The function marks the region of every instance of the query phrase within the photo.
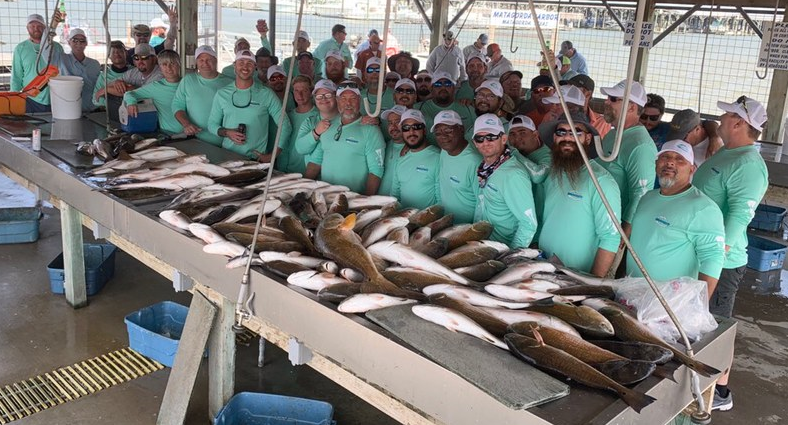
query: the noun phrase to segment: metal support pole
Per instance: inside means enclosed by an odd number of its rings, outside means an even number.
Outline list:
[[[660,41],[666,37],[673,31],[683,23],[688,18],[695,12],[701,8],[701,4],[696,4],[661,33],[654,39],[652,43],[652,47],[655,47]]]
[[[624,26],[618,17],[614,12],[606,0],[603,3],[608,13],[619,26],[622,31],[626,31]]]
[[[454,25],[470,7],[476,1],[474,0],[468,0],[464,6],[460,9],[454,18],[448,23],[447,28],[449,29],[453,27]]]
[[[751,29],[756,33],[759,38],[763,38],[763,33],[758,27],[756,23],[752,20],[744,9],[740,6],[736,6],[736,9],[741,15]]]
[[[432,33],[433,29],[432,23],[430,19],[427,15],[422,3],[421,0],[414,0],[414,3],[417,9],[421,15],[424,21],[428,28]]]

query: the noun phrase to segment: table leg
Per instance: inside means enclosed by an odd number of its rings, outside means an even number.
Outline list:
[[[83,240],[82,231],[81,213],[66,203],[61,201],[60,215],[61,219],[65,280],[64,284],[66,301],[75,309],[83,307],[88,305],[86,290]]]
[[[209,411],[210,419],[213,419],[234,393],[235,359],[235,334],[232,329],[235,318],[235,305],[226,298],[221,296],[220,310],[210,334],[209,341]]]

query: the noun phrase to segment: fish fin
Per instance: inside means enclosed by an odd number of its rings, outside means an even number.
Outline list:
[[[356,219],[356,213],[352,213],[347,216],[339,227],[340,230],[346,231],[351,230],[355,227]]]
[[[564,267],[564,263],[560,260],[560,258],[554,254],[548,259],[548,262],[556,266]]]
[[[663,365],[658,365],[655,369],[653,373],[654,376],[665,379],[669,379],[675,383],[677,382],[674,376],[674,371],[667,367]]]
[[[130,160],[134,159],[130,154],[125,151],[121,151],[115,159],[124,160]]]
[[[555,304],[553,297],[549,297],[540,299],[534,301],[533,305],[542,306],[550,306],[554,304]]]
[[[619,392],[620,397],[634,410],[638,413],[640,413],[642,409],[654,402],[656,399],[644,393],[629,389],[625,388]]]

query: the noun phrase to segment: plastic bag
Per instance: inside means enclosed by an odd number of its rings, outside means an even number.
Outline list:
[[[678,319],[689,339],[695,341],[701,338],[704,334],[717,328],[717,323],[711,313],[709,313],[707,283],[687,277],[683,277],[667,281],[655,282],[658,288]],[[654,333],[668,342],[677,342],[680,337],[679,332],[644,278],[626,278],[616,280],[613,286],[616,293],[616,300],[630,308],[634,308],[637,313],[637,318]]]

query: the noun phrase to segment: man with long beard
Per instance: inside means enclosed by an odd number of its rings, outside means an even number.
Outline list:
[[[475,120],[473,142],[483,159],[476,170],[479,183],[479,196],[473,221],[485,220],[492,224],[493,230],[490,239],[508,244],[511,248],[528,247],[537,229],[537,221],[532,194],[532,184],[527,172],[513,156],[512,150],[507,144],[508,137],[499,118],[492,114],[484,114]]]
[[[667,280],[687,276],[707,282],[710,295],[715,288],[723,265],[725,232],[722,213],[716,204],[691,183],[695,168],[693,147],[683,140],[672,140],[663,144],[656,161],[656,170],[660,186],[643,196],[634,217],[631,242],[651,277],[656,280]],[[627,261],[627,275],[641,277],[642,273],[630,256]]]
[[[438,148],[428,143],[426,137],[427,131],[424,117],[419,110],[410,109],[402,114],[399,126],[406,149],[403,149],[397,162],[391,194],[399,199],[403,207],[424,209],[436,203],[438,194],[437,186],[440,152]]]
[[[540,126],[540,133],[550,146],[552,155],[552,167],[544,185],[546,194],[539,245],[548,257],[557,256],[565,266],[599,276],[605,276],[613,263],[620,241],[620,236],[603,203],[591,179],[590,174],[572,133],[572,129],[565,114],[556,121]],[[616,214],[616,220],[620,212],[620,195],[615,179],[603,168],[594,162],[589,163],[608,201]],[[578,137],[587,155],[596,131],[582,114],[574,114],[572,118]]]

